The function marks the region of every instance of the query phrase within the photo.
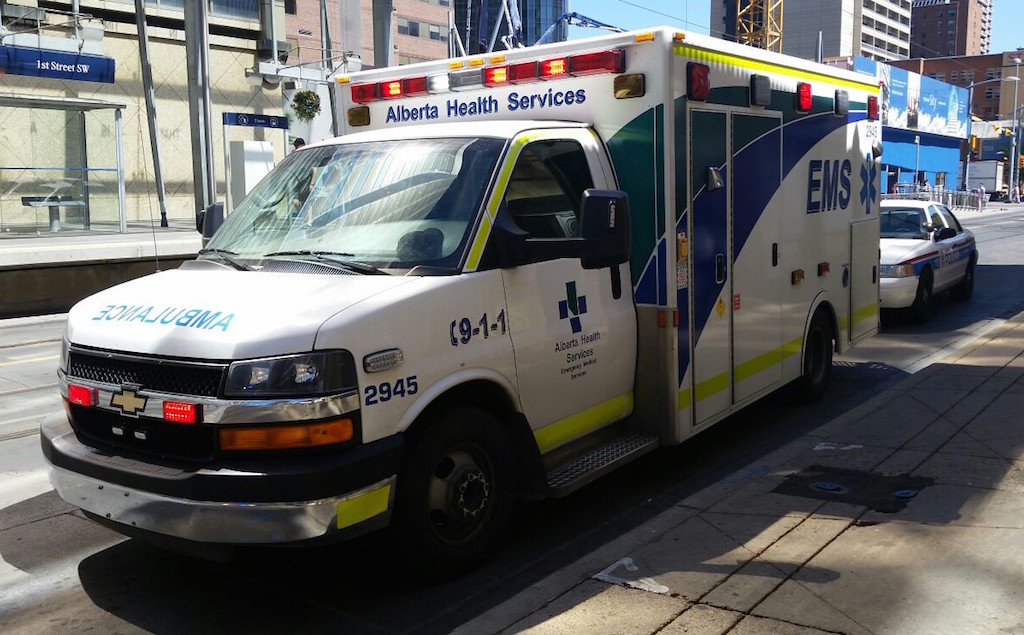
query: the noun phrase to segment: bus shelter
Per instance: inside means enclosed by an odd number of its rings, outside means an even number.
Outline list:
[[[50,96],[0,94],[0,237],[51,234],[64,231],[127,231],[123,138],[123,114],[126,104],[100,100]]]

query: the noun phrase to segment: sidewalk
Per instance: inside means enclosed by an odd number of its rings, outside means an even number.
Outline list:
[[[918,373],[835,420],[710,487],[456,629],[455,633],[718,634],[770,633],[804,635],[820,633],[881,634],[990,634],[1024,632],[1024,415],[1024,316],[1023,312],[974,345]]]

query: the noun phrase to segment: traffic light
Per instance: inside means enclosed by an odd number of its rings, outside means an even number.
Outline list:
[[[1019,155],[1019,163],[1018,167],[1022,169],[1024,169],[1024,155]]]

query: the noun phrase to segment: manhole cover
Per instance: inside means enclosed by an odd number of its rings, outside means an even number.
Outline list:
[[[894,513],[904,509],[910,500],[926,487],[935,483],[932,479],[907,475],[885,475],[868,472],[818,466],[812,466],[789,477],[772,491],[777,493],[829,501],[839,501],[865,506],[882,513]]]

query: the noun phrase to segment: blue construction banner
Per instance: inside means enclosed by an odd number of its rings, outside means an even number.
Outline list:
[[[225,112],[222,116],[223,125],[229,125],[262,128],[269,128],[288,129],[289,127],[286,117],[249,113]]]
[[[880,116],[883,126],[943,135],[964,139],[968,137],[968,110],[969,97],[967,89],[862,57],[854,57],[854,71],[875,77],[879,80],[881,93]]]
[[[28,76],[62,80],[74,80],[105,83],[115,83],[115,62],[113,58],[93,55],[26,47],[0,45],[0,74]]]

